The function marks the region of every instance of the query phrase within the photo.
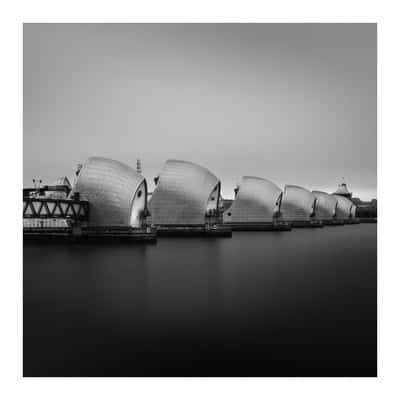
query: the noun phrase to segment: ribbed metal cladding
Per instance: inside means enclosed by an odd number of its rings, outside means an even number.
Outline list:
[[[272,182],[262,178],[250,176],[244,176],[241,180],[238,186],[238,193],[230,208],[224,212],[223,217],[224,222],[229,223],[243,223],[273,222],[274,216],[274,212],[279,210],[279,206],[280,198],[282,191],[279,187]]]
[[[293,185],[286,185],[284,191],[282,198],[281,209],[281,213],[284,220],[291,221],[309,221],[313,212],[315,202],[316,198],[310,191],[302,187]]]
[[[205,223],[205,216],[207,209],[207,205],[210,201],[214,203],[218,206],[220,193],[220,182],[218,178],[205,168],[196,164],[190,162],[178,160],[167,160],[158,178],[158,182],[149,203],[149,209],[151,216],[152,224],[157,225],[197,225]],[[213,200],[214,192],[218,198]]]
[[[98,157],[91,157],[83,164],[72,192],[79,192],[82,197],[90,202],[90,211],[89,224],[94,225],[105,226],[118,225],[129,226],[132,212],[133,200],[138,189],[144,190],[143,196],[147,197],[147,189],[144,177],[139,174],[132,168],[120,162],[114,160]]]
[[[351,216],[351,210],[354,205],[352,201],[345,197],[338,195],[334,195],[338,202],[337,205],[336,219],[342,219],[346,220],[350,218]]]
[[[316,198],[315,212],[315,218],[319,220],[332,220],[336,213],[337,200],[334,196],[322,191],[312,191]]]

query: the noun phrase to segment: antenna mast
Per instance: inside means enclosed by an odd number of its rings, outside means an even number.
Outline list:
[[[136,168],[136,170],[138,174],[142,174],[141,162],[140,159],[137,159]]]

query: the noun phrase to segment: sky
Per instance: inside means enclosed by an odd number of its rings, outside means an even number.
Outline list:
[[[234,198],[233,189],[243,175],[251,175],[270,179],[283,188],[285,184],[297,184],[312,190],[335,191],[343,176],[354,196],[367,200],[376,197],[377,175],[377,41],[375,24],[24,24],[23,67],[23,185],[31,187],[33,177],[50,184],[62,175],[73,178],[77,163],[83,163],[89,156],[101,156],[121,161],[135,168],[138,157],[151,191],[154,187],[153,178],[159,173],[167,159],[173,158],[195,162],[206,167],[221,179],[223,198]]]

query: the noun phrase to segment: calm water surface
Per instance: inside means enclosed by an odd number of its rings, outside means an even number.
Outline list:
[[[318,229],[300,229],[289,232],[234,232],[233,239],[160,238],[156,245],[54,245],[24,244],[24,376],[376,376],[377,304],[376,224],[362,224]]]

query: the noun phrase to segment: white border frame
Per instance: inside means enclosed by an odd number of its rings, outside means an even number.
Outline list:
[[[34,399],[109,398],[159,398],[166,399],[247,398],[251,399],[265,397],[318,399],[399,398],[398,365],[400,361],[399,308],[399,268],[395,218],[389,219],[389,210],[396,210],[396,201],[400,196],[396,178],[399,143],[398,96],[400,92],[399,81],[400,67],[398,45],[399,32],[398,11],[394,1],[337,1],[330,3],[318,1],[298,1],[272,2],[247,0],[243,5],[236,1],[203,0],[196,3],[182,0],[158,1],[75,1],[62,2],[40,1],[10,1],[2,7],[1,39],[2,43],[1,84],[2,136],[2,174],[1,197],[9,212],[3,216],[1,235],[2,250],[1,287],[1,349],[0,389],[4,399],[24,398]],[[22,232],[20,191],[22,182],[22,22],[378,22],[378,179],[379,183],[378,266],[378,313],[379,327],[378,344],[378,378],[337,379],[331,378],[258,378],[214,379],[196,378],[174,379],[112,378],[102,379],[22,378]]]

